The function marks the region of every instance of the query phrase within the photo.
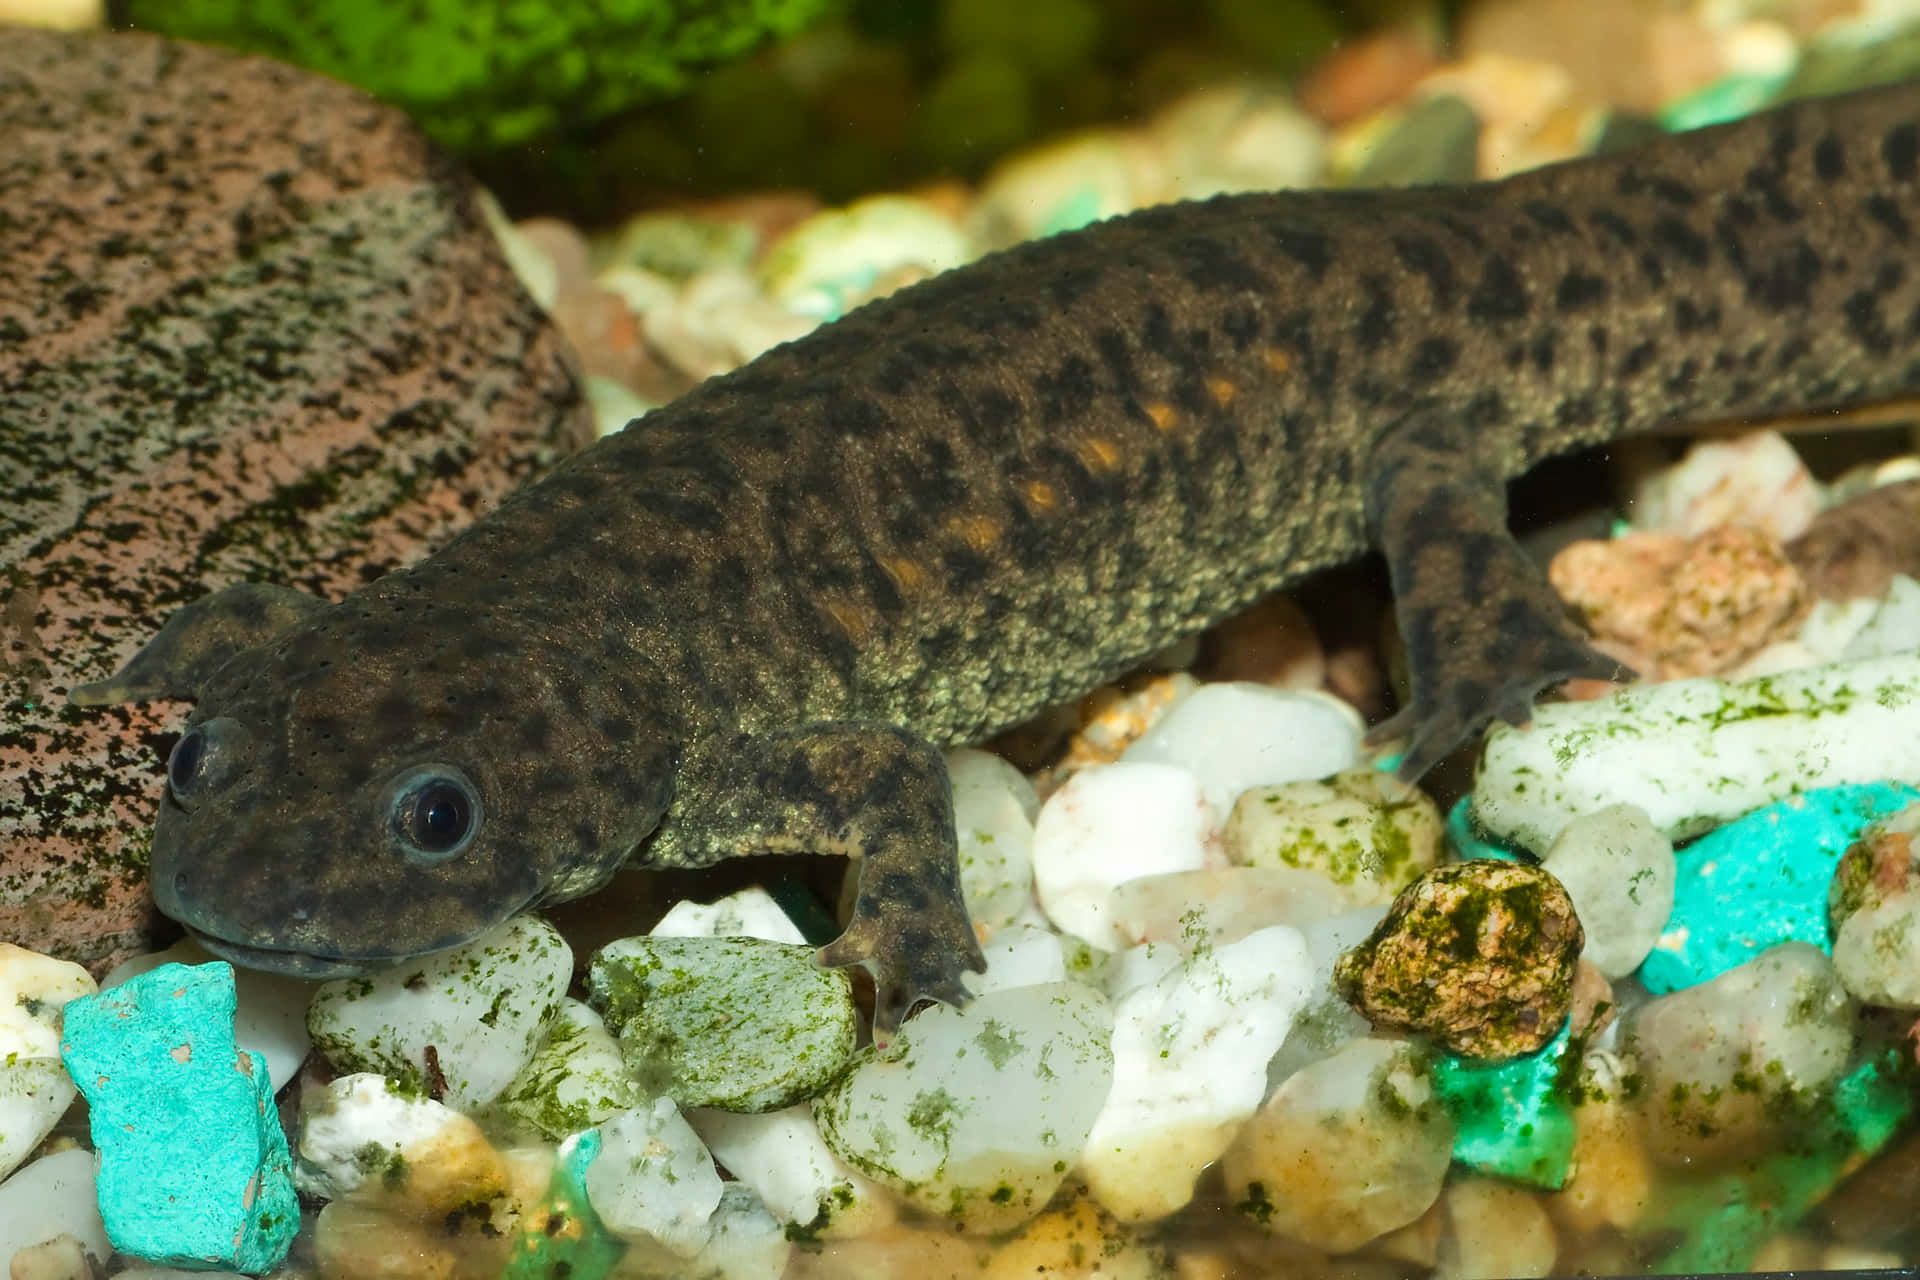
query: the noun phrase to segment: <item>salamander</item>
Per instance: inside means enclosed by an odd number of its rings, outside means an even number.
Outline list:
[[[692,867],[771,849],[855,855],[861,875],[849,923],[818,959],[872,971],[884,1028],[918,998],[963,1002],[962,971],[982,965],[961,893],[942,747],[976,741],[1089,689],[1162,647],[1309,573],[1378,548],[1387,559],[1410,671],[1402,775],[1412,779],[1494,717],[1523,721],[1536,694],[1573,675],[1614,676],[1505,529],[1504,482],[1549,456],[1671,424],[1780,415],[1907,399],[1920,387],[1920,275],[1912,269],[1920,207],[1920,84],[1788,106],[1616,154],[1465,187],[1237,195],[1151,208],[995,254],[879,300],[704,385],[574,456],[427,559],[331,603],[272,586],[238,585],[184,606],[114,678],[72,690],[75,702],[188,696],[197,706],[169,761],[151,860],[156,901],[212,949],[243,964],[318,977],[355,973],[467,941],[520,910],[594,891],[620,866]]]

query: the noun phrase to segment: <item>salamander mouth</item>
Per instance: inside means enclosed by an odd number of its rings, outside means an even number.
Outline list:
[[[188,925],[187,933],[210,952],[244,968],[317,981],[363,976],[399,962],[403,957],[360,959],[321,956],[303,952],[254,947],[225,940]]]

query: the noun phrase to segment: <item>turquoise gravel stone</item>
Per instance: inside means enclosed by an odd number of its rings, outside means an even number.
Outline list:
[[[1804,941],[1830,952],[1827,924],[1827,892],[1837,861],[1867,826],[1920,800],[1920,790],[1898,783],[1871,783],[1817,789],[1767,805],[1713,831],[1678,851],[1674,908],[1666,928],[1638,973],[1643,984],[1657,996],[1704,982],[1742,964],[1781,942]]]
[[[166,964],[105,992],[71,1001],[64,1010],[63,1061],[89,1104],[92,1139],[98,1155],[97,1198],[108,1236],[118,1251],[165,1266],[264,1273],[285,1258],[299,1223],[288,1152],[263,1057],[237,1048],[233,1028],[236,1000],[232,967],[223,962],[193,966]]]
[[[517,1240],[500,1280],[550,1280],[559,1276],[571,1280],[605,1280],[627,1251],[626,1243],[611,1234],[593,1208],[585,1190],[585,1176],[603,1142],[599,1130],[589,1130],[566,1139],[560,1146],[544,1200],[522,1217],[527,1226]]]
[[[1570,1039],[1565,1024],[1555,1038],[1537,1052],[1497,1063],[1443,1054],[1436,1059],[1432,1075],[1436,1099],[1455,1125],[1454,1160],[1478,1171],[1548,1189],[1560,1189],[1570,1172],[1575,1136],[1574,1112],[1560,1086]]]

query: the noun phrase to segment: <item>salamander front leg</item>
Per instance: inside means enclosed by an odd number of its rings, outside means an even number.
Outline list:
[[[1370,735],[1375,742],[1404,734],[1410,739],[1397,774],[1406,781],[1415,779],[1495,717],[1524,725],[1536,694],[1569,678],[1626,679],[1633,673],[1593,648],[1541,571],[1528,559],[1506,528],[1505,479],[1477,460],[1471,433],[1436,407],[1416,410],[1381,440],[1370,463],[1367,520],[1389,566],[1412,688],[1407,706]]]
[[[716,819],[706,838],[722,844],[707,857],[762,852],[834,853],[858,858],[859,887],[851,918],[840,938],[819,950],[817,960],[827,966],[864,965],[876,982],[875,1030],[883,1035],[894,1030],[916,999],[929,998],[957,1006],[969,999],[961,974],[986,967],[962,896],[950,785],[943,758],[933,745],[895,726],[855,722],[826,722],[745,739],[732,754],[726,780],[702,807]]]

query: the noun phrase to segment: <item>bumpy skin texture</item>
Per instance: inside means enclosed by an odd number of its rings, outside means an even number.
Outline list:
[[[0,27],[0,938],[103,968],[154,941],[146,845],[155,813],[153,746],[179,722],[184,707],[115,708],[102,716],[68,706],[59,692],[115,671],[181,603],[248,577],[339,595],[423,554],[592,435],[592,419],[559,336],[518,286],[458,175],[400,115],[341,85],[282,66],[143,36],[71,35]]]
[[[933,746],[975,740],[1108,678],[1169,641],[1369,546],[1368,515],[1392,565],[1414,665],[1413,772],[1495,713],[1521,714],[1532,691],[1573,671],[1605,669],[1501,530],[1499,483],[1552,453],[1681,420],[1885,400],[1916,389],[1913,223],[1920,218],[1920,87],[1815,103],[1617,156],[1474,188],[1237,197],[1147,211],[991,257],[880,301],[705,386],[573,458],[421,565],[393,574],[198,682],[195,721],[226,720],[218,777],[165,806],[155,839],[156,892],[163,908],[263,963],[324,972],[454,942],[523,905],[592,888],[621,860],[684,867],[766,847],[892,853],[862,884],[861,924],[828,957],[872,966],[891,1010],[916,993],[952,998],[976,952],[955,888],[953,834]],[[392,833],[392,779],[425,761],[470,781],[486,812],[459,856],[429,864]]]

